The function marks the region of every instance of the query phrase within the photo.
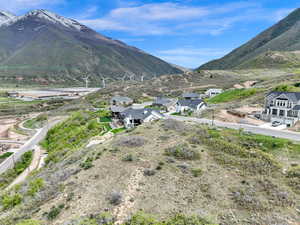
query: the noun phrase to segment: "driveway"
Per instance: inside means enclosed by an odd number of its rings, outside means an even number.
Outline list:
[[[280,138],[282,138],[300,142],[300,134],[299,132],[295,132],[282,130],[276,130],[268,128],[260,127],[252,125],[233,123],[229,123],[218,121],[214,121],[207,119],[202,118],[186,117],[178,116],[166,115],[166,118],[168,118],[180,121],[188,121],[197,123],[201,124],[214,125],[218,127],[228,128],[237,130],[242,129],[247,132],[269,136]]]

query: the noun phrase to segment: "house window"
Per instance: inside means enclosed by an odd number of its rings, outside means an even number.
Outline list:
[[[272,109],[272,115],[277,115],[277,109]]]
[[[284,112],[286,112],[284,110],[280,110],[279,113],[280,116],[284,116]]]

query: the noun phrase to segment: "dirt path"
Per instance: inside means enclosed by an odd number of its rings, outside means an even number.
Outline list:
[[[31,163],[29,167],[14,180],[7,188],[8,189],[12,188],[14,186],[23,182],[31,172],[38,168],[40,160],[42,153],[42,151],[40,147],[38,146],[36,146],[33,153],[33,158]]]
[[[144,176],[143,173],[143,168],[137,168],[135,172],[132,175],[129,180],[129,183],[127,189],[125,193],[124,192],[125,196],[122,203],[115,208],[113,214],[116,218],[116,220],[115,224],[118,225],[123,224],[127,218],[130,211],[133,207],[135,203],[133,200],[134,200],[140,183]]]

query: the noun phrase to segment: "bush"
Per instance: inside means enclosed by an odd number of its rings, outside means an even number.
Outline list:
[[[198,177],[202,175],[203,171],[202,173],[202,169],[198,168],[193,168],[191,171],[194,177]]]
[[[108,198],[110,204],[114,205],[118,205],[121,204],[122,200],[122,194],[119,192],[114,191],[114,192],[111,193]]]
[[[165,154],[168,156],[172,156],[178,159],[187,160],[195,160],[200,159],[200,154],[197,150],[191,149],[187,144],[183,144],[181,145],[169,148],[165,150]]]
[[[93,158],[92,157],[88,157],[85,161],[80,164],[80,167],[84,169],[85,170],[92,168],[94,166],[93,163]]]
[[[44,184],[44,180],[42,178],[38,178],[30,182],[28,191],[27,192],[28,195],[33,196],[42,188],[43,188]]]
[[[125,156],[122,160],[122,161],[131,162],[135,159],[134,158],[132,154],[129,154]]]
[[[144,172],[144,176],[154,176],[156,173],[156,171],[151,169],[145,169]]]
[[[64,204],[62,204],[57,207],[52,207],[50,211],[49,212],[48,214],[47,212],[47,219],[50,220],[54,220],[61,212],[63,208],[64,210],[65,205],[64,207]]]
[[[145,143],[146,145],[146,141],[143,137],[137,136],[128,136],[126,137],[122,137],[117,141],[117,145],[125,147],[129,147],[131,148],[136,147],[140,147],[144,145]]]
[[[8,209],[14,208],[16,206],[20,204],[22,200],[22,196],[19,194],[12,194],[14,195],[4,194],[6,195],[2,196],[1,202],[3,207],[5,210]]]
[[[170,119],[167,119],[163,121],[163,125],[162,125],[165,130],[173,130],[179,132],[181,132],[185,131],[187,127],[186,126],[184,122],[182,122]]]

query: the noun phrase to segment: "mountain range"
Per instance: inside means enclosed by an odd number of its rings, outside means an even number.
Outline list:
[[[181,73],[182,71],[176,67],[136,48],[125,44],[123,42],[106,37],[72,19],[65,18],[54,13],[44,10],[33,10],[22,16],[16,16],[10,13],[2,11],[0,13],[0,81],[13,82],[16,80],[20,81],[52,83],[74,83],[82,82],[84,76],[90,76],[90,80],[100,81],[104,79],[118,80],[119,79],[141,79],[142,75],[144,79],[146,79],[165,74],[172,74]]]
[[[248,42],[240,47],[232,51],[232,52],[220,59],[214,60],[203,65],[199,69],[209,70],[213,69],[216,70],[239,69],[266,68],[271,68],[300,67],[300,62],[299,53],[300,47],[300,9],[297,9],[283,19]]]

